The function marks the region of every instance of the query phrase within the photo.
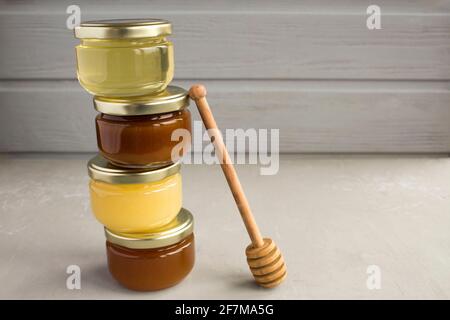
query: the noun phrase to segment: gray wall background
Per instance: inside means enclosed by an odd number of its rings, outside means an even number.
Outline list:
[[[76,82],[74,47],[78,42],[66,27],[67,5],[78,4],[82,9],[82,20],[110,18],[157,17],[168,19],[173,23],[176,66],[174,83],[187,88],[199,80],[208,86],[210,103],[222,128],[280,128],[280,147],[282,152],[450,152],[450,0],[409,0],[243,1],[142,1],[43,1],[0,1],[0,151],[95,151],[94,112],[90,96]],[[371,4],[380,5],[382,12],[382,30],[366,29],[366,7]],[[193,107],[195,119],[199,118]]]

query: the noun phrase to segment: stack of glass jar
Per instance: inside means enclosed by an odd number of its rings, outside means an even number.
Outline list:
[[[92,212],[105,227],[107,255],[110,272],[121,284],[131,289],[144,291],[162,289],[176,284],[189,274],[194,264],[193,218],[190,212],[182,207],[182,186],[179,160],[186,151],[191,139],[185,139],[180,142],[172,140],[172,133],[177,129],[191,130],[191,116],[188,109],[189,99],[187,91],[181,88],[169,85],[174,74],[173,44],[165,38],[171,34],[171,25],[168,21],[153,19],[136,19],[132,20],[108,20],[85,22],[75,29],[75,35],[81,42],[76,48],[78,78],[81,85],[94,96],[94,106],[99,113],[95,120],[99,154],[88,162]]]

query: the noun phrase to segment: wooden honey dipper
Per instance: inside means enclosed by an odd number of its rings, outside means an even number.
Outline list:
[[[256,282],[261,286],[267,288],[272,288],[277,286],[285,279],[287,272],[283,257],[280,251],[272,239],[268,238],[263,239],[254,218],[248,202],[221,135],[206,98],[206,88],[202,85],[198,84],[191,87],[189,94],[196,104],[204,124],[207,130],[213,144],[223,172],[225,176],[252,243],[246,249],[247,262]]]

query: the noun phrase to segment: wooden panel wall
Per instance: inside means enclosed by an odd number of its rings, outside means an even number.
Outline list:
[[[83,1],[75,2],[81,7],[82,20],[125,17],[163,17],[173,22],[176,65],[175,83],[186,87],[199,80],[208,85],[210,100],[222,128],[280,128],[280,146],[282,152],[450,152],[450,1],[387,0],[376,2],[382,9],[382,30],[366,29],[366,8],[373,2],[356,0],[314,1],[197,1],[190,3],[183,1]],[[0,1],[0,151],[95,151],[93,120],[95,115],[89,95],[80,88],[75,78],[74,47],[78,42],[66,27],[66,9],[70,1]]]

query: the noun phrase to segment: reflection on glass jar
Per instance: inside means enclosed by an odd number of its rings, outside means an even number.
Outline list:
[[[105,20],[86,22],[75,28],[75,36],[80,39],[80,43],[76,48],[78,78],[81,85],[89,92],[95,95],[114,97],[126,97],[157,93],[163,91],[172,80],[174,72],[173,44],[164,37],[171,34],[171,26],[168,21],[154,19],[138,20],[118,20]]]
[[[126,167],[142,167],[155,168],[168,165],[179,160],[189,149],[191,140],[191,115],[188,109],[189,99],[186,91],[180,87],[170,86],[162,93],[155,96],[145,96],[138,99],[115,99],[94,97],[95,108],[101,113],[96,118],[97,145],[102,155],[115,165]],[[184,129],[186,134],[180,137],[171,137],[176,129]]]
[[[182,182],[179,163],[155,170],[124,169],[113,166],[102,157],[98,156],[89,161],[88,169],[91,180],[89,185],[90,189],[91,207],[94,214],[98,221],[113,232],[138,233],[147,232],[156,228],[166,225],[176,217],[182,205]]]
[[[187,209],[182,209],[177,217],[169,224],[160,229],[136,238],[126,234],[118,234],[105,229],[108,264],[110,272],[119,283],[132,290],[145,291],[157,290],[173,286],[185,278],[190,272],[194,265],[195,256],[193,226],[193,217]]]

